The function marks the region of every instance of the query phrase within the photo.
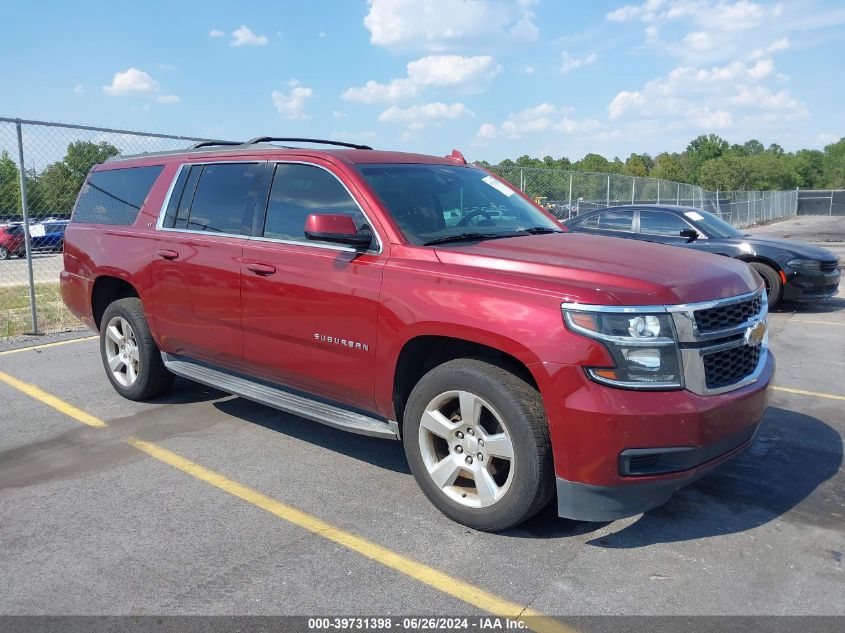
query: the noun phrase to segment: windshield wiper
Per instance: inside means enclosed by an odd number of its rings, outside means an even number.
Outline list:
[[[538,234],[561,233],[564,232],[560,229],[556,229],[549,227],[535,226],[528,228],[524,229],[520,229],[520,231],[536,235]]]
[[[510,232],[506,233],[491,233],[468,232],[436,238],[423,243],[426,246],[453,242],[495,239],[511,237],[518,237],[521,233]]]

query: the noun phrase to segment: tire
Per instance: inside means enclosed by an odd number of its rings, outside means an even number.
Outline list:
[[[404,412],[403,443],[410,468],[425,495],[443,514],[460,523],[479,530],[496,531],[514,526],[530,518],[547,505],[554,492],[554,474],[548,428],[540,395],[531,385],[504,368],[477,359],[458,359],[443,364],[429,371],[413,388]],[[463,409],[480,412],[477,423],[466,424],[460,414]]]
[[[10,259],[11,255],[7,248],[2,246],[0,246],[0,260],[6,260]]]
[[[758,272],[765,282],[767,294],[769,309],[772,309],[780,303],[782,296],[782,282],[779,273],[772,267],[760,262],[751,262],[750,265]]]
[[[130,400],[140,401],[152,398],[168,391],[174,381],[174,375],[165,368],[158,348],[153,339],[146,321],[140,299],[133,297],[116,300],[107,307],[101,320],[100,335],[100,346],[101,356],[107,376],[115,389],[120,395]]]

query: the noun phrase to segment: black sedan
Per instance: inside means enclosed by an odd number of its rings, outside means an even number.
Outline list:
[[[840,277],[837,256],[823,248],[789,240],[753,236],[742,232],[711,213],[695,208],[666,205],[631,205],[600,209],[579,215],[564,222],[570,230],[668,244],[736,258],[749,263],[765,281],[770,308],[782,301],[807,301],[827,298],[837,294]]]

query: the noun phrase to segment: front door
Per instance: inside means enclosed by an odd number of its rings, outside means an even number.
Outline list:
[[[376,237],[368,250],[360,251],[345,246],[311,241],[304,236],[305,219],[312,213],[350,214],[359,228],[366,224],[376,230],[347,188],[327,167],[301,163],[277,163],[274,169],[265,218],[256,238],[248,240],[244,247],[241,275],[241,294],[243,310],[244,356],[252,371],[267,379],[351,405],[366,408],[374,407],[374,368],[377,312],[385,258]]]

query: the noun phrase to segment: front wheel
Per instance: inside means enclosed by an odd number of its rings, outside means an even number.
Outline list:
[[[769,308],[771,309],[778,305],[782,297],[782,281],[778,272],[770,266],[759,262],[751,262],[751,266],[757,271],[764,280]]]
[[[100,334],[100,346],[102,359],[108,378],[117,392],[127,399],[139,401],[148,399],[166,392],[172,384],[175,376],[165,368],[158,348],[153,339],[146,321],[141,302],[138,298],[130,297],[115,301],[106,308],[101,321]]]
[[[479,530],[494,531],[508,528],[527,520],[547,504],[553,493],[553,470],[547,423],[539,393],[525,381],[502,367],[475,359],[460,359],[445,363],[428,372],[413,389],[404,413],[403,444],[411,470],[425,494],[439,510],[454,520]]]

